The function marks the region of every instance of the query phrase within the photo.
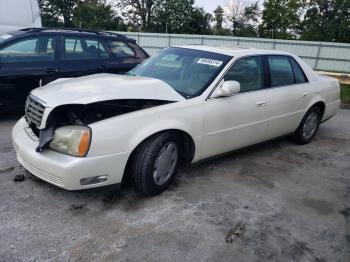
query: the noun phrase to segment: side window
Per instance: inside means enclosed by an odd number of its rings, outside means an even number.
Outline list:
[[[65,50],[65,59],[68,60],[74,60],[93,59],[108,58],[109,56],[106,50],[102,44],[98,40],[81,38],[65,38],[64,44]]]
[[[81,44],[81,40],[75,39],[65,39],[65,49],[66,53],[83,53],[83,50]]]
[[[108,54],[106,50],[103,46],[103,45],[100,41],[96,40],[85,40],[88,53],[92,56],[95,57],[95,55],[98,55],[98,58],[108,58]]]
[[[110,47],[111,52],[118,57],[134,57],[135,55],[134,51],[125,43],[121,41],[108,41],[108,43]]]
[[[263,65],[261,57],[256,56],[254,57],[242,58],[235,63],[230,69],[227,73],[224,78],[225,81],[230,81],[234,80],[239,82],[241,86],[241,90],[240,93],[246,92],[263,89],[264,87],[264,78]]]
[[[297,84],[299,83],[303,83],[307,82],[307,80],[303,71],[299,64],[292,58],[290,58],[290,62],[291,61],[295,76],[295,79]]]
[[[295,82],[293,70],[288,57],[286,56],[268,56],[268,60],[270,68],[271,78],[271,87],[283,86],[288,85],[294,84]]]
[[[2,63],[23,62],[39,62],[52,61],[54,60],[55,42],[55,38],[51,37],[34,37],[32,38],[28,38],[24,40],[20,40],[1,49],[0,50],[0,58]]]

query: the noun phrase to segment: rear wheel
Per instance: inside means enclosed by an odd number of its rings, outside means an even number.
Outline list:
[[[301,122],[298,128],[291,139],[298,144],[306,144],[310,142],[312,140],[316,133],[319,127],[321,119],[321,111],[319,107],[315,106],[314,106],[306,113]]]
[[[170,132],[166,132],[152,137],[142,143],[135,153],[132,165],[132,174],[136,187],[142,192],[148,195],[155,195],[160,193],[168,187],[172,181],[177,171],[179,165],[181,148],[177,137]]]

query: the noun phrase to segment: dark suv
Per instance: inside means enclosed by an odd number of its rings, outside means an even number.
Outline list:
[[[20,109],[24,107],[25,100],[29,92],[35,88],[48,83],[58,78],[76,77],[98,73],[111,73],[122,74],[130,70],[150,56],[140,47],[136,43],[136,41],[119,34],[109,32],[74,29],[29,28],[0,36],[0,111]]]

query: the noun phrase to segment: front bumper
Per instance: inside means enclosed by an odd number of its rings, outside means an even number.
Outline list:
[[[17,122],[12,131],[12,139],[19,163],[27,170],[35,176],[52,184],[68,190],[79,190],[121,183],[125,167],[130,153],[124,153],[101,156],[79,158],[66,155],[50,150],[44,150],[43,152],[37,153],[35,150],[39,143],[38,139],[32,134],[24,118]],[[80,179],[98,176],[107,176],[107,181],[97,184],[83,185],[80,184]]]

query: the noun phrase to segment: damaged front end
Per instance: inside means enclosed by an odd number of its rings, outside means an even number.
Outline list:
[[[25,116],[26,120],[34,134],[39,138],[39,144],[35,151],[40,152],[47,148],[53,140],[55,135],[55,130],[62,127],[69,126],[87,126],[90,124],[106,119],[120,115],[157,106],[168,104],[175,101],[154,100],[146,99],[124,99],[103,101],[87,104],[67,104],[58,106],[53,109],[48,116],[43,126],[42,118],[45,108],[41,102],[29,96],[26,105],[26,114]]]

